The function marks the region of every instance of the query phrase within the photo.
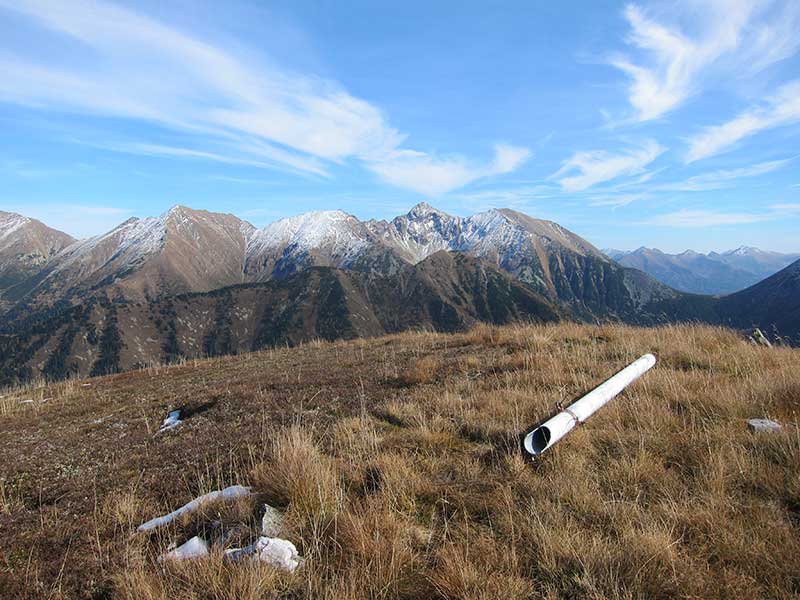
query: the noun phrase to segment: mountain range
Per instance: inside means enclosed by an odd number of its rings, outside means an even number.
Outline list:
[[[722,298],[679,292],[640,270],[623,266],[560,225],[507,209],[491,210],[468,217],[452,216],[423,203],[390,221],[362,221],[341,211],[319,211],[284,219],[259,229],[234,216],[177,206],[158,217],[128,220],[104,235],[77,241],[32,219],[3,212],[0,224],[0,383],[40,376],[51,378],[112,372],[187,357],[227,354],[318,338],[327,339],[368,336],[414,328],[456,331],[478,322],[549,321],[568,319],[587,321],[620,321],[644,325],[693,320],[742,327],[776,325],[782,334],[793,336],[800,332],[795,301],[799,268],[786,270],[745,292]]]
[[[604,248],[603,253],[624,266],[641,270],[675,289],[691,293],[720,295],[733,293],[744,289],[770,276],[800,259],[800,254],[784,254],[762,250],[753,247],[743,246],[734,250],[718,253],[713,251],[706,254],[688,250],[678,254],[669,254],[656,249],[642,247],[633,251],[622,251]]]

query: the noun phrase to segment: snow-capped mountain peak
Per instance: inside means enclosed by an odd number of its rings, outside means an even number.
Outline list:
[[[341,238],[342,242],[358,239],[354,231],[360,223],[355,217],[339,210],[314,211],[276,221],[253,233],[248,245],[248,251],[254,251],[287,244],[295,244],[307,250],[331,240]]]
[[[0,212],[0,241],[10,237],[17,231],[32,221],[31,219],[15,213]]]
[[[245,261],[245,272],[259,278],[267,278],[287,272],[293,272],[302,266],[313,264],[329,266],[347,267],[375,243],[371,233],[362,222],[352,215],[339,210],[310,212],[276,221],[259,230],[254,231],[248,240]]]
[[[78,264],[87,262],[87,257],[92,256],[91,264],[99,266],[115,257],[118,262],[117,267],[123,269],[139,263],[147,257],[163,248],[166,234],[166,223],[169,216],[169,211],[158,217],[149,217],[143,218],[131,217],[109,232],[83,240],[77,241],[65,249],[63,253],[64,258],[56,267],[55,271],[59,272],[67,270]]]
[[[721,253],[725,256],[745,256],[753,254],[758,254],[762,252],[761,250],[755,247],[747,246],[739,246],[741,247]]]
[[[437,215],[441,217],[451,217],[448,214],[432,206],[426,202],[420,202],[411,208],[411,209],[406,216],[411,219],[417,219],[430,217],[432,215]]]

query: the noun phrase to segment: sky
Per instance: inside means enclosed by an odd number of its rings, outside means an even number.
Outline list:
[[[145,0],[130,3],[83,0],[0,0],[0,209],[25,214],[78,237],[100,234],[132,216],[156,216],[176,204],[235,214],[258,226],[305,211],[340,209],[364,219],[394,217],[422,200],[458,216],[504,206],[564,225],[599,247],[631,249],[646,245],[670,252],[724,250],[746,245],[784,252],[800,251],[800,3],[795,0],[674,0],[667,2],[546,1],[257,1]]]

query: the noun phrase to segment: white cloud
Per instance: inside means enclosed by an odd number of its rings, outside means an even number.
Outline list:
[[[614,154],[604,151],[584,151],[575,153],[571,158],[564,162],[561,168],[549,178],[559,181],[558,182],[565,191],[573,192],[585,190],[593,185],[620,177],[640,174],[646,166],[655,160],[665,149],[653,140],[647,140],[641,147],[632,149],[625,153]],[[578,174],[568,175],[576,172]]]
[[[759,213],[728,212],[705,210],[684,209],[669,213],[657,215],[639,224],[683,228],[698,228],[716,226],[737,225],[750,224],[771,221],[795,215],[800,212],[800,204],[793,203],[771,204],[765,212]]]
[[[797,52],[800,39],[797,35],[797,26],[800,21],[800,6],[792,0],[773,2],[758,0],[708,0],[702,3],[692,2],[676,3],[669,12],[678,20],[682,17],[698,31],[689,36],[677,22],[666,24],[648,15],[637,5],[629,4],[623,13],[631,28],[629,43],[644,53],[636,60],[624,55],[616,57],[610,63],[630,76],[629,100],[640,121],[655,119],[676,108],[701,89],[702,82],[708,79],[712,68],[726,73],[731,77],[754,73]]]
[[[533,201],[557,198],[560,194],[558,188],[551,184],[540,184],[536,185],[524,185],[516,187],[499,189],[485,189],[480,191],[456,193],[448,196],[467,209],[473,212],[487,210],[493,208],[505,208],[522,207],[530,205]]]
[[[689,140],[689,149],[686,161],[691,162],[719,154],[743,139],[764,130],[793,123],[800,122],[800,80],[796,80],[782,86],[777,93],[758,106],[751,107],[731,120],[720,125],[705,128],[702,132]]]
[[[781,168],[793,160],[793,158],[765,162],[742,168],[726,170],[719,170],[691,177],[682,182],[665,184],[657,186],[651,189],[658,191],[685,191],[690,192],[723,189],[730,186],[731,182],[742,178],[755,177],[772,172]]]
[[[682,228],[697,228],[713,226],[748,224],[770,220],[775,218],[771,215],[761,215],[746,213],[731,213],[702,210],[683,209],[678,211],[655,216],[640,224]]]
[[[531,154],[530,149],[504,144],[499,144],[495,146],[495,157],[493,162],[489,169],[492,174],[502,174],[509,173],[515,170],[522,164],[530,158]]]
[[[609,195],[594,196],[591,200],[591,206],[602,207],[610,207],[617,208],[626,206],[634,202],[643,200],[650,199],[652,195],[645,193],[627,193],[629,194]]]
[[[255,157],[246,158],[236,155],[240,153],[223,154],[199,150],[155,144],[137,143],[131,144],[122,144],[100,145],[100,146],[113,151],[139,155],[202,159],[216,162],[263,168],[277,168],[284,167],[288,170],[304,173],[328,176],[327,172],[319,160],[279,152],[270,156],[276,159],[275,164]],[[257,155],[259,151],[255,151],[251,154]]]
[[[448,157],[442,158],[419,152],[406,150],[394,152],[380,159],[368,163],[369,168],[385,180],[394,185],[411,189],[429,196],[437,196],[482,178],[511,172],[520,166],[531,155],[527,149],[502,144],[495,146],[495,155],[491,163],[484,165],[477,165],[462,157]]]
[[[800,213],[800,203],[783,203],[771,205],[769,208],[778,213],[787,215],[796,213]]]
[[[0,8],[21,13],[55,34],[50,41],[55,49],[64,35],[92,50],[66,68],[29,60],[17,55],[0,54],[0,100],[48,110],[142,120],[193,136],[192,147],[173,148],[142,139],[137,151],[164,156],[180,156],[265,167],[280,167],[315,175],[326,174],[325,163],[340,164],[350,160],[360,161],[395,185],[440,194],[475,179],[467,159],[437,159],[403,147],[406,136],[390,125],[379,108],[350,94],[337,83],[288,71],[274,65],[244,61],[229,52],[122,7],[96,0],[30,0],[23,3],[12,0],[0,0]],[[484,175],[506,173],[519,166],[529,153],[524,149],[499,145],[493,164],[483,168]],[[128,145],[127,152],[136,150],[135,145]]]

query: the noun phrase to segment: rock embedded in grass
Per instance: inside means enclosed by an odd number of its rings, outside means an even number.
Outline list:
[[[183,422],[180,418],[181,414],[181,410],[173,410],[168,413],[157,433],[162,433],[171,430],[175,428]]]
[[[189,560],[208,556],[209,552],[208,545],[203,539],[198,536],[194,536],[182,545],[159,557],[159,563],[168,560]]]
[[[264,536],[274,537],[280,533],[283,523],[283,516],[281,512],[268,504],[264,504],[264,513],[261,520],[261,534]]]
[[[292,542],[284,539],[265,536],[261,536],[255,543],[245,547],[226,550],[224,555],[226,560],[233,562],[240,562],[247,559],[262,562],[289,572],[294,572],[305,561],[299,554],[297,549]]]
[[[757,418],[755,419],[749,419],[747,422],[748,429],[753,432],[776,432],[781,430],[782,426],[774,420]]]

